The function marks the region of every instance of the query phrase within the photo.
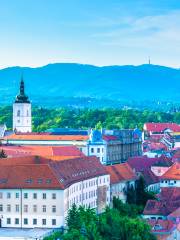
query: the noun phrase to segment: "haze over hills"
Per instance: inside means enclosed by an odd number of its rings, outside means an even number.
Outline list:
[[[69,63],[57,63],[55,64],[51,64],[41,67],[34,68],[22,67],[12,67],[0,70],[0,100],[1,104],[11,104],[18,91],[20,78],[23,72],[23,74],[26,86],[26,91],[33,103],[42,106],[59,106],[66,105],[81,106],[89,104],[96,106],[120,106],[126,104],[129,102],[150,102],[157,101],[180,102],[180,70],[156,65],[124,66],[113,66],[99,67],[95,66]]]

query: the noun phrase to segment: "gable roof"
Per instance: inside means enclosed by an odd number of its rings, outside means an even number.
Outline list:
[[[146,215],[160,215],[167,216],[173,212],[180,207],[180,188],[175,188],[171,187],[173,188],[162,188],[160,193],[157,196],[157,200],[148,200],[144,209],[143,214]]]
[[[161,177],[163,179],[167,179],[180,180],[180,164],[179,162],[175,162]]]
[[[85,180],[91,178],[97,177],[108,174],[105,168],[99,161],[98,157],[85,157],[85,156],[74,159],[57,160],[55,161],[51,159],[35,156],[27,156],[29,157],[10,158],[0,159],[0,188],[28,188],[33,189],[31,188],[49,189],[54,188],[63,189],[74,183]],[[42,179],[42,184],[38,183],[37,179]],[[47,179],[51,179],[51,183],[47,184]],[[29,178],[30,182],[26,182]]]
[[[136,175],[133,171],[131,167],[130,167],[128,163],[123,163],[121,164],[117,164],[109,166],[106,166],[106,169],[109,174],[110,174],[111,184],[120,182],[121,181],[134,180],[136,179]]]
[[[141,174],[143,177],[147,186],[157,183],[161,182],[160,181],[159,177],[154,174],[151,170],[152,169],[143,169],[145,170],[141,171]]]
[[[178,208],[170,214],[169,213],[168,217],[172,218],[170,217],[176,218],[180,218],[180,207]]]
[[[15,189],[19,188],[38,189],[63,189],[63,186],[57,178],[48,164],[25,164],[23,165],[1,165],[0,168],[0,188],[3,189]]]
[[[162,132],[167,129],[169,129],[173,131],[174,132],[179,132],[180,130],[180,125],[179,125],[175,123],[145,123],[144,126],[144,130],[148,131],[157,132]]]
[[[146,215],[159,215],[166,216],[173,212],[174,211],[178,208],[180,203],[178,202],[162,201],[152,200],[148,200],[144,209],[143,214]]]
[[[130,157],[127,162],[128,162],[128,163],[131,167],[131,168],[136,170],[136,172],[140,172],[144,170],[145,169],[149,168],[155,163],[159,161],[159,158],[150,158],[146,156],[140,156],[136,157]]]

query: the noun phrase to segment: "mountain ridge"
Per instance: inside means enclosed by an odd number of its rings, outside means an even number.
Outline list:
[[[26,92],[35,104],[40,105],[44,105],[44,99],[46,99],[46,103],[48,106],[48,98],[52,105],[55,102],[58,107],[58,97],[60,103],[61,97],[68,98],[90,98],[104,99],[122,102],[136,101],[140,102],[147,101],[161,101],[180,102],[180,96],[179,92],[180,86],[180,69],[163,66],[149,64],[145,64],[136,66],[132,65],[128,65],[120,66],[116,65],[108,66],[96,66],[87,64],[71,63],[51,63],[44,66],[36,67],[23,67],[17,66],[4,68],[0,70],[0,91],[1,89],[0,102],[3,104],[11,104],[13,101],[15,96],[18,92],[18,86],[22,73],[25,80],[26,88]]]

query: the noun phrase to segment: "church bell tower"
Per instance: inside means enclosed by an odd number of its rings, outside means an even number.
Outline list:
[[[13,131],[22,133],[31,132],[32,132],[32,126],[31,107],[31,103],[28,98],[29,97],[25,95],[24,86],[24,82],[22,77],[20,84],[20,89],[19,93],[16,97],[15,101],[13,105]]]

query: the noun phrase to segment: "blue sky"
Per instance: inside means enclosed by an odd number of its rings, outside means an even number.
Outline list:
[[[75,62],[87,64],[101,65],[139,65],[148,62],[148,56],[151,56],[151,63],[175,67],[180,67],[180,0],[0,0],[0,68],[11,66],[40,66],[55,62]]]

